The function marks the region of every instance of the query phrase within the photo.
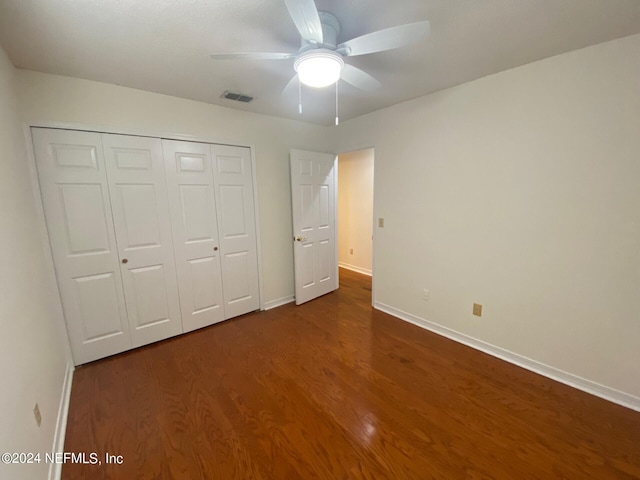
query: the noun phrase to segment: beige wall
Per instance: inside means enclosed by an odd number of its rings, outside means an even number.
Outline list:
[[[374,146],[376,159],[375,190],[375,215],[385,218],[385,229],[377,229],[374,257],[376,268],[375,298],[383,304],[590,381],[640,397],[640,54],[640,34],[530,64],[386,109],[343,123],[338,129],[337,152]],[[482,318],[471,316],[473,301],[485,305]],[[423,287],[432,291],[428,303],[421,298]]]
[[[263,265],[264,295],[267,302],[292,296],[294,288],[289,161],[289,150],[293,148],[322,151],[331,151],[330,128],[245,112],[189,100],[97,82],[19,70],[18,75],[22,117],[25,122],[41,122],[46,121],[80,123],[154,134],[183,134],[214,142],[253,146],[257,165],[257,178]]]
[[[338,155],[338,258],[340,266],[371,275],[372,267],[373,196],[374,166],[374,149],[365,149]]]
[[[63,384],[70,357],[54,276],[45,259],[45,242],[32,187],[22,126],[18,116],[16,71],[4,52],[0,47],[0,321],[0,372],[2,380],[2,392],[0,396],[0,452],[50,452],[52,448]],[[49,465],[44,463],[32,465],[5,465],[0,462],[0,478],[27,479],[46,478]],[[37,401],[41,410],[42,422],[40,427],[36,426],[32,409]]]

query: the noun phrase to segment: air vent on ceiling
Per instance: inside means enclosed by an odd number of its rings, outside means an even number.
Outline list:
[[[245,103],[251,102],[253,99],[253,97],[241,94],[228,91],[225,91],[222,96],[222,97],[230,100],[237,101]]]

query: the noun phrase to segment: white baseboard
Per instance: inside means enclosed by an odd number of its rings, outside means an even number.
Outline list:
[[[265,302],[264,307],[265,311],[293,302],[296,298],[292,295],[284,297],[278,299]]]
[[[407,322],[478,350],[541,375],[620,405],[640,412],[640,398],[635,396],[600,384],[512,352],[469,336],[382,303],[376,302],[373,307]]]
[[[54,438],[52,449],[52,453],[64,451],[64,445],[70,399],[71,390],[74,368],[73,364],[68,363],[66,371],[61,394]],[[48,480],[59,480],[61,477],[62,463],[50,463]]]
[[[339,267],[359,273],[370,276],[372,276],[372,271],[370,270],[359,267],[341,262],[339,262],[338,265]]]

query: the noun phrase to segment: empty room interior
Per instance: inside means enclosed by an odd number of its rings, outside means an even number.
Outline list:
[[[138,1],[2,0],[0,6],[0,359],[4,387],[0,396],[0,478],[9,480],[72,479],[640,479],[640,2],[628,0],[406,0]]]

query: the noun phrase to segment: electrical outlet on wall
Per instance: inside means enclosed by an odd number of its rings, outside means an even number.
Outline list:
[[[480,317],[482,316],[482,305],[480,304],[474,303],[473,306],[473,315]]]
[[[429,301],[430,299],[430,290],[426,289],[423,289],[422,295],[422,299],[425,301]]]
[[[350,254],[353,255],[354,251],[352,247],[350,250]]]

